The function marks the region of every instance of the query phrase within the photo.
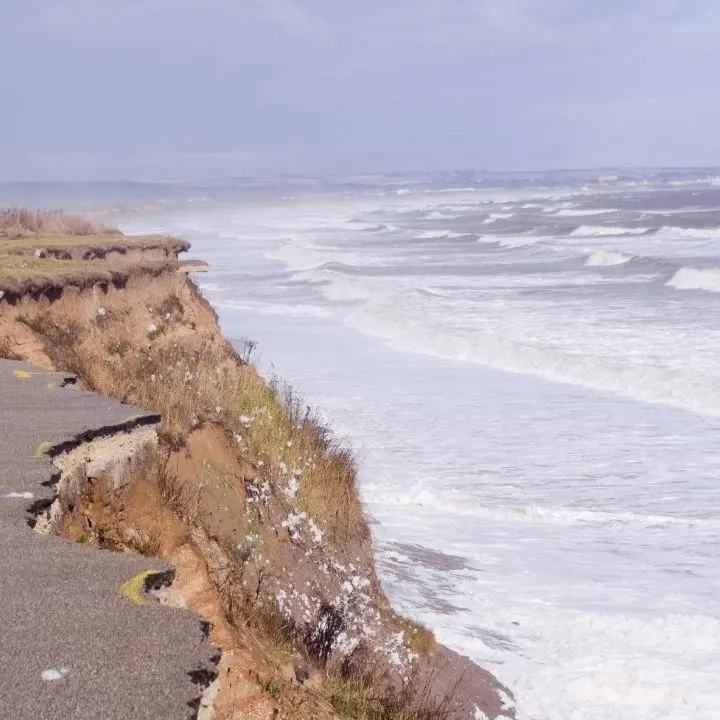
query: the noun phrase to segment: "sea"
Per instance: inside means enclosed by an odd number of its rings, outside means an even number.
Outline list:
[[[379,574],[395,608],[431,628],[438,639],[492,671],[511,690],[519,720],[718,720],[720,713],[720,171],[711,169],[611,169],[541,173],[414,173],[331,178],[276,178],[180,182],[0,186],[0,202],[110,209],[112,221],[128,233],[160,232],[180,235],[192,241],[191,256],[208,260],[213,270],[196,280],[219,314],[223,329],[240,349],[256,343],[256,361],[264,373],[284,377],[358,450],[360,491],[371,525]]]

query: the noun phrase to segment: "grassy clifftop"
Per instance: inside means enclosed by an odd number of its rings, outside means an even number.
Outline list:
[[[0,293],[16,297],[31,294],[36,296],[70,286],[91,288],[95,283],[110,282],[120,286],[134,274],[158,275],[163,272],[183,269],[177,258],[178,254],[190,248],[186,240],[165,236],[125,236],[119,230],[72,215],[50,212],[33,212],[23,209],[12,209],[0,213]]]

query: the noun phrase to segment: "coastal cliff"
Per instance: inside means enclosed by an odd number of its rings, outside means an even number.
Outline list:
[[[192,609],[210,622],[210,640],[222,650],[212,704],[201,710],[217,718],[336,718],[419,720],[514,717],[504,703],[510,694],[490,674],[436,642],[430,630],[396,614],[386,599],[374,568],[370,533],[357,492],[354,454],[283,382],[263,380],[242,348],[234,349],[221,333],[216,315],[187,274],[203,267],[178,261],[178,255],[190,246],[182,239],[159,237],[126,237],[116,231],[75,218],[18,212],[0,218],[0,356],[74,374],[83,387],[159,414],[158,445],[133,464],[132,474],[120,483],[110,473],[82,474],[77,482],[61,484],[45,529],[90,546],[163,558],[175,568],[172,602]]]

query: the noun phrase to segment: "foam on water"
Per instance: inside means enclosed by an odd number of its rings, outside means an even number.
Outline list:
[[[642,235],[648,232],[648,228],[631,228],[615,226],[596,226],[584,225],[575,229],[570,233],[571,237],[593,237],[597,236],[632,235]]]
[[[452,238],[456,238],[461,237],[464,233],[456,233],[449,230],[428,230],[417,235],[416,237],[419,239],[429,239]]]
[[[509,219],[515,216],[515,212],[506,212],[504,213],[491,213],[483,222],[483,224],[490,224],[494,223],[499,220],[504,220]]]
[[[429,488],[418,488],[399,497],[397,491],[386,489],[376,491],[373,503],[393,505],[416,505],[445,511],[457,516],[468,517],[480,520],[571,526],[581,524],[600,526],[634,525],[645,528],[663,528],[673,525],[681,525],[687,527],[706,526],[720,531],[720,520],[706,521],[694,518],[642,514],[631,512],[609,512],[590,509],[559,507],[545,507],[537,505],[517,506],[492,506],[472,504],[459,498],[448,500],[438,496],[437,492]]]
[[[589,256],[585,264],[587,267],[598,267],[622,265],[632,260],[634,256],[630,253],[616,252],[604,250],[600,250],[593,253]]]
[[[677,271],[673,277],[668,281],[667,285],[680,290],[702,290],[712,292],[720,292],[720,268],[712,268],[700,269],[688,267],[683,267]]]
[[[661,234],[677,238],[700,239],[720,239],[720,228],[681,228],[677,227],[663,226],[657,231]]]
[[[448,325],[444,313],[431,318],[398,292],[378,297],[376,286],[354,287],[344,283],[340,292],[334,287],[330,292],[334,299],[366,299],[371,295],[376,296],[351,316],[350,324],[360,331],[385,339],[394,349],[465,362],[471,362],[513,372],[534,374],[551,380],[624,395],[637,400],[658,403],[720,417],[720,374],[704,376],[695,372],[663,366],[658,367],[635,361],[632,357],[580,354],[573,347],[563,348],[554,345],[503,337],[491,332],[460,327],[455,329]]]
[[[616,213],[618,210],[601,208],[599,209],[584,209],[562,208],[551,213],[554,217],[587,217],[591,216]]]

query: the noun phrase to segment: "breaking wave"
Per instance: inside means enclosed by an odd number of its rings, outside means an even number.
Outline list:
[[[583,225],[574,229],[570,234],[571,237],[594,237],[603,236],[626,235],[641,235],[649,232],[649,228],[631,228],[616,226],[597,226]]]
[[[634,257],[632,254],[615,251],[600,250],[595,252],[590,255],[585,263],[586,267],[605,267],[621,265],[631,261]]]
[[[551,213],[555,217],[582,217],[609,214],[617,211],[610,209],[580,209],[564,208]]]
[[[462,237],[464,233],[458,233],[447,230],[432,230],[416,235],[416,239],[434,239],[447,238],[449,239]]]
[[[657,233],[667,235],[677,238],[698,239],[716,239],[720,238],[720,228],[681,228],[669,226],[664,226]]]
[[[702,290],[712,292],[720,292],[720,268],[716,268],[700,269],[688,267],[683,267],[667,282],[667,286],[683,290]]]
[[[445,219],[448,220],[456,218],[457,216],[452,214],[439,212],[440,211],[430,211],[425,214],[425,219],[429,219],[434,220],[436,219],[441,220]]]
[[[418,489],[404,496],[397,496],[386,490],[382,501],[392,504],[406,504],[445,510],[454,514],[490,521],[561,525],[587,524],[592,525],[638,525],[651,528],[667,527],[673,525],[693,526],[706,524],[709,522],[691,518],[662,515],[640,514],[632,512],[610,512],[591,509],[560,507],[549,507],[532,504],[525,506],[497,506],[475,505],[450,498],[440,499],[434,490]]]
[[[720,381],[711,374],[703,375],[689,369],[664,367],[620,357],[614,358],[581,354],[550,346],[470,329],[466,330],[448,328],[443,316],[416,306],[412,299],[396,288],[388,294],[378,294],[377,287],[367,287],[363,305],[347,319],[351,326],[369,335],[382,338],[392,347],[400,351],[423,354],[463,362],[476,363],[507,371],[538,376],[553,381],[609,392],[641,401],[658,403],[720,418]],[[353,287],[354,299],[360,299],[363,294]],[[720,271],[717,276],[718,291],[720,287]],[[344,296],[350,290],[343,287]]]
[[[482,221],[482,224],[491,224],[499,220],[509,219],[515,216],[516,213],[511,212],[507,213],[491,213],[486,219]]]

